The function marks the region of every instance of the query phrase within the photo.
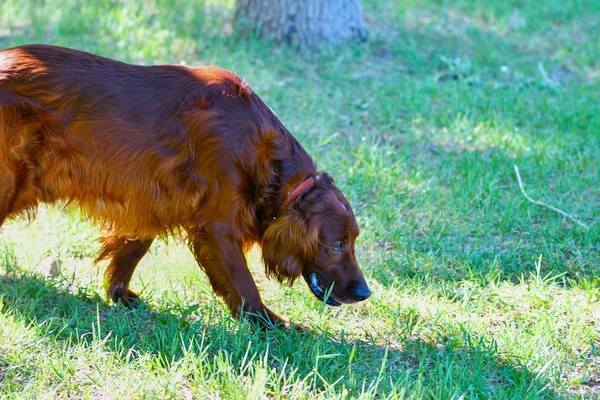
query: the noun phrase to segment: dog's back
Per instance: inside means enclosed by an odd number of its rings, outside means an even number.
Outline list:
[[[39,202],[69,201],[78,204],[93,218],[104,222],[124,235],[139,236],[155,236],[172,231],[194,216],[202,202],[218,198],[211,192],[235,167],[234,160],[222,155],[235,153],[236,149],[227,147],[244,147],[244,142],[253,139],[242,135],[227,138],[215,137],[227,129],[217,129],[228,122],[221,117],[223,113],[229,114],[236,123],[249,120],[248,115],[236,119],[236,114],[250,113],[253,94],[237,75],[216,67],[188,68],[177,66],[135,66],[74,50],[42,45],[29,45],[0,52],[0,182],[4,193],[0,195],[0,224],[7,214],[16,214],[34,207]]]

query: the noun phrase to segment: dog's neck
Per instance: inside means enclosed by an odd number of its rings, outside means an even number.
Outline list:
[[[312,189],[315,183],[315,178],[312,176],[302,182],[302,183],[295,187],[295,189],[290,192],[283,204],[281,208],[286,208],[292,202]]]
[[[262,195],[256,196],[260,199],[255,204],[255,208],[259,226],[257,226],[258,232],[258,237],[262,238],[270,223],[274,221],[295,198],[305,192],[308,186],[314,184],[310,181],[317,175],[317,169],[316,165],[312,159],[290,134],[289,147],[281,160],[272,160],[272,179],[267,180],[271,184],[256,188]],[[293,192],[299,188],[299,191]]]

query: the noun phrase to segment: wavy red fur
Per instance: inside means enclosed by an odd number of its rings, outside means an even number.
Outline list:
[[[312,159],[273,113],[242,79],[230,72],[216,67],[136,66],[73,50],[43,45],[31,45],[0,51],[0,225],[7,218],[33,210],[40,203],[67,202],[78,206],[107,232],[99,259],[111,259],[106,273],[107,291],[113,300],[130,303],[137,297],[128,287],[131,275],[155,237],[178,233],[185,234],[199,263],[208,275],[216,293],[222,296],[234,315],[243,311],[260,313],[275,324],[280,319],[264,306],[246,265],[243,250],[254,243],[271,249],[263,254],[267,272],[281,280],[293,281],[303,270],[298,261],[283,261],[282,256],[306,258],[316,245],[316,234],[307,235],[308,220],[285,224],[300,215],[282,212],[288,193],[307,177],[319,174]],[[352,232],[358,232],[352,213],[350,222],[344,222]],[[348,204],[340,193],[334,192],[341,203]]]

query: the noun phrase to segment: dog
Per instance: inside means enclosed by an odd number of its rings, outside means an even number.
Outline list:
[[[0,225],[8,218],[35,212],[38,203],[69,203],[77,206],[105,231],[98,260],[110,260],[104,276],[107,295],[114,302],[134,307],[138,295],[128,288],[133,272],[155,238],[179,234],[185,237],[200,267],[204,270],[215,293],[223,299],[234,318],[243,315],[265,327],[290,326],[264,305],[246,262],[244,251],[255,245],[260,246],[267,275],[289,285],[302,275],[314,295],[332,307],[365,300],[371,293],[355,257],[355,239],[360,233],[352,208],[330,175],[317,169],[317,165],[275,114],[238,75],[218,67],[150,66],[131,65],[84,52],[47,45],[28,45],[0,51]]]

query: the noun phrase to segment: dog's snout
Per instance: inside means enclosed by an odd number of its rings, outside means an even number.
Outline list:
[[[362,283],[355,286],[354,291],[354,296],[356,300],[361,301],[365,300],[371,296],[371,292],[366,283]]]

